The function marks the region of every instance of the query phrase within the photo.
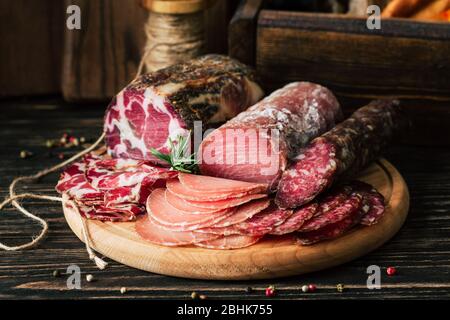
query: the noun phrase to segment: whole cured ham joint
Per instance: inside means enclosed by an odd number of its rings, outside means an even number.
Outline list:
[[[228,57],[219,55],[207,55],[202,57],[168,67],[155,72],[143,75],[131,83],[116,96],[110,104],[106,112],[104,125],[105,139],[109,155],[116,157],[149,160],[158,163],[162,163],[150,153],[153,148],[166,154],[169,150],[169,138],[175,139],[179,136],[186,136],[193,127],[195,121],[202,121],[203,125],[223,122],[233,117],[262,98],[263,93],[259,86],[254,82],[253,72],[246,66]]]
[[[338,178],[351,176],[357,173],[377,158],[390,141],[396,132],[400,131],[407,122],[399,109],[399,102],[394,100],[376,100],[358,110],[347,119],[323,135],[313,140],[302,152],[283,174],[277,190],[276,202],[280,207],[293,208],[300,206],[312,200],[335,182]]]
[[[296,82],[283,87],[229,121],[213,132],[204,139],[199,150],[200,169],[202,174],[236,180],[268,184],[270,189],[275,189],[283,171],[287,167],[289,158],[296,156],[300,148],[304,146],[312,139],[333,127],[342,117],[339,103],[329,90],[319,85],[306,82]]]

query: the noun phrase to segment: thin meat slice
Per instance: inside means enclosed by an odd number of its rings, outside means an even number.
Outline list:
[[[214,225],[214,227],[218,228],[231,226],[245,221],[251,218],[262,211],[269,207],[270,203],[270,199],[259,199],[245,204],[237,208],[235,212],[231,215],[224,219]]]
[[[360,223],[369,226],[375,224],[380,220],[383,215],[385,211],[385,201],[384,196],[377,191],[374,187],[364,182],[355,180],[350,182],[353,188],[363,196],[369,208],[367,212],[362,218]]]
[[[219,221],[229,215],[233,211],[230,209],[222,210],[209,215],[190,214],[189,212],[179,210],[171,206],[165,199],[165,189],[159,188],[153,191],[148,198],[146,206],[148,214],[159,223],[168,227],[180,227],[197,226],[206,223],[208,227],[216,219]]]
[[[223,209],[219,208],[217,209],[215,208],[202,208],[191,205],[190,202],[179,197],[170,192],[166,189],[165,192],[165,198],[167,202],[168,203],[173,207],[181,211],[189,212],[191,214],[198,214],[202,215],[214,213]],[[226,209],[228,208],[223,208]]]
[[[275,201],[280,207],[287,208],[291,208],[300,206],[312,200],[321,192],[333,183],[333,174],[337,169],[335,157],[336,153],[334,145],[321,140],[316,139],[315,142],[296,158],[296,162],[284,172],[281,178]]]
[[[212,249],[220,249],[224,250],[231,249],[235,249],[247,247],[253,245],[261,239],[261,236],[256,236],[234,235],[222,237],[217,239],[200,242],[195,243],[195,245],[200,247]]]
[[[363,225],[367,225],[368,226],[376,224],[381,218],[384,215],[385,209],[384,197],[380,194],[376,195],[376,194],[369,193],[368,195],[367,193],[367,201],[369,206],[369,210],[368,211],[362,218],[360,223]]]
[[[304,232],[316,230],[324,227],[327,225],[336,223],[345,219],[350,216],[354,215],[356,211],[359,212],[363,204],[361,195],[353,193],[349,198],[345,200],[343,204],[334,208],[315,217],[306,222],[298,231]]]
[[[260,190],[268,189],[266,184],[259,184],[221,178],[200,175],[196,175],[184,173],[179,173],[178,178],[182,185],[189,189],[206,192],[216,192],[233,193],[250,192],[255,189]]]
[[[270,234],[277,235],[281,235],[290,233],[296,231],[302,227],[304,223],[310,219],[315,215],[318,210],[319,204],[314,202],[306,205],[300,208],[295,210],[291,216],[286,219],[283,223],[277,226],[272,230],[271,230]]]
[[[167,189],[174,194],[182,198],[187,200],[200,201],[212,201],[228,199],[235,198],[239,198],[246,195],[252,194],[256,194],[265,192],[265,190],[260,189],[256,189],[251,191],[243,192],[227,192],[229,193],[221,192],[210,192],[198,191],[191,189],[186,188],[185,186],[180,183],[178,179],[172,179],[167,181]]]
[[[253,194],[249,195],[245,195],[241,197],[221,200],[211,201],[203,201],[183,200],[188,203],[194,207],[208,209],[215,209],[219,210],[238,206],[249,202],[253,200],[260,199],[267,197],[267,194]],[[183,198],[178,198],[181,199]]]
[[[283,223],[288,217],[292,215],[292,210],[281,209],[275,205],[271,205],[271,206],[249,219],[241,223],[235,225],[234,227],[248,235],[255,236],[261,236],[271,232],[275,227]]]
[[[302,233],[299,233],[298,237],[298,241],[303,245],[309,245],[325,240],[334,239],[344,234],[356,224],[358,220],[351,218],[347,218],[340,221],[326,226],[320,229]]]
[[[169,231],[161,228],[152,222],[147,216],[142,216],[144,217],[139,218],[135,224],[135,229],[138,234],[144,239],[155,244],[167,246],[179,246],[192,244],[198,242],[211,241],[221,236],[217,235],[209,234],[203,233],[203,234],[191,232],[179,232]]]

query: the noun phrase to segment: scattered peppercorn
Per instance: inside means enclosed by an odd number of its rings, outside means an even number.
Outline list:
[[[246,286],[245,292],[248,293],[252,293],[253,292],[253,288],[249,286],[247,288]]]
[[[306,293],[307,292],[309,291],[309,287],[307,285],[303,285],[301,288],[302,292]]]
[[[92,274],[88,274],[86,277],[86,279],[89,283],[90,282],[94,281],[94,276]]]
[[[194,292],[191,293],[191,299],[195,300],[199,298],[199,297],[198,293],[194,291]]]
[[[309,284],[308,287],[309,290],[307,291],[312,292],[316,291],[316,285],[312,284]]]
[[[274,286],[269,286],[265,291],[265,295],[268,297],[272,297],[276,295],[276,290]]]
[[[59,277],[60,275],[60,271],[58,270],[54,270],[52,274],[54,278],[55,277]]]
[[[20,155],[19,153],[20,158],[24,159],[29,157],[33,154],[32,153],[26,150],[24,150],[20,151]]]
[[[79,138],[79,142],[81,143],[85,143],[86,141],[85,136],[84,138],[83,136]]]
[[[120,289],[120,293],[123,294],[125,294],[127,292],[127,288],[125,287],[121,287]]]
[[[63,158],[64,160],[65,155],[64,157],[64,153],[59,153],[58,156],[58,158],[62,160]]]
[[[47,148],[51,148],[54,147],[54,142],[51,140],[46,140],[46,144],[45,144]]]
[[[200,296],[199,294],[199,299],[202,300],[208,299],[207,298],[207,296],[202,294]]]
[[[388,267],[386,271],[387,273],[387,275],[391,276],[395,275],[396,271],[396,268],[394,267]]]
[[[338,292],[341,292],[342,293],[344,289],[344,285],[342,284],[337,284],[336,288]]]

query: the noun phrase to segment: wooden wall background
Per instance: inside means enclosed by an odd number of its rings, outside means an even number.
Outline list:
[[[79,101],[108,100],[130,81],[135,75],[145,41],[144,24],[147,18],[147,11],[141,7],[139,0],[2,0],[0,4],[0,37],[3,43],[0,52],[0,97],[24,96],[61,93],[67,101]],[[206,45],[208,52],[227,53],[227,26],[236,5],[236,0],[221,0],[205,12]],[[81,30],[67,30],[66,25],[66,7],[72,4],[78,5],[81,10]]]

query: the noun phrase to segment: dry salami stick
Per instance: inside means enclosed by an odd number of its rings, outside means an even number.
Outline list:
[[[376,100],[354,112],[350,117],[323,135],[315,139],[305,148],[291,165],[283,174],[278,187],[276,202],[281,208],[292,208],[297,207],[310,201],[330,186],[339,178],[351,176],[358,172],[377,158],[396,132],[401,130],[407,122],[399,109],[399,102],[395,100]]]

